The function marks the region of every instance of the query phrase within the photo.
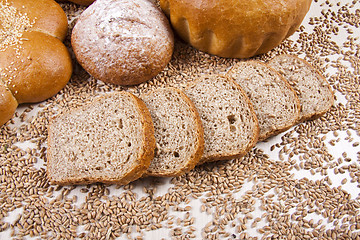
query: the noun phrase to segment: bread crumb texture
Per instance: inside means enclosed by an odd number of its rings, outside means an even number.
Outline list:
[[[180,175],[193,169],[199,161],[203,153],[204,145],[204,132],[200,117],[197,110],[191,101],[182,91],[175,88],[159,88],[141,97],[150,111],[154,125],[156,142],[155,155],[147,172],[148,175],[157,176],[173,176]]]
[[[212,56],[199,51],[176,39],[173,57],[163,72],[150,80],[135,87],[123,87],[105,84],[88,75],[79,65],[75,65],[75,70],[69,83],[56,95],[41,103],[20,106],[12,119],[0,128],[0,239],[48,238],[69,239],[269,239],[360,239],[360,157],[359,153],[360,131],[360,62],[359,54],[360,2],[351,0],[331,1],[313,0],[309,13],[296,33],[273,50],[253,59],[265,62],[281,54],[292,54],[306,60],[320,72],[330,84],[336,98],[332,107],[320,118],[303,122],[266,142],[259,143],[244,157],[218,162],[204,164],[181,176],[170,178],[147,177],[122,186],[114,184],[96,184],[76,186],[61,186],[49,184],[46,171],[47,135],[49,118],[93,101],[96,97],[112,91],[124,90],[137,95],[160,87],[175,86],[181,88],[194,81],[202,75],[224,73],[240,60]],[[70,3],[61,3],[71,27],[85,7]],[[105,153],[121,151],[109,143],[109,148]],[[73,141],[69,136],[63,136],[65,141]],[[99,120],[97,127],[106,127]],[[70,47],[70,36],[65,43]],[[74,122],[84,118],[80,116]]]
[[[81,108],[75,109],[54,118],[49,126],[49,136],[47,156],[47,171],[51,182],[61,184],[104,182],[120,183],[127,182],[123,180],[128,175],[139,167],[138,171],[143,171],[136,174],[139,178],[149,165],[149,160],[144,160],[143,154],[148,145],[152,149],[154,146],[150,139],[146,139],[146,131],[150,131],[153,136],[153,126],[143,120],[145,114],[139,107],[134,96],[128,93],[120,92],[106,95],[97,99],[92,103]]]

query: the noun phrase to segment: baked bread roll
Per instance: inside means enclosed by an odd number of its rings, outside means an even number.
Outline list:
[[[136,0],[132,1],[122,0],[98,0],[85,10],[79,18],[72,32],[72,46],[77,59],[84,69],[97,79],[108,83],[122,85],[135,85],[146,81],[157,75],[167,64],[170,60],[172,55],[174,42],[173,35],[170,26],[166,17],[154,4],[148,0]]]
[[[8,106],[7,113],[1,116],[0,126],[10,119],[16,108],[14,106],[21,103],[42,101],[54,95],[64,87],[70,78],[72,73],[72,66],[70,54],[65,46],[61,41],[65,38],[68,29],[67,18],[61,7],[54,0],[9,0],[5,1],[0,1],[0,6],[2,10],[0,14],[0,74],[4,94],[0,99],[0,105],[4,107]]]
[[[42,32],[57,38],[63,41],[67,33],[68,27],[67,16],[63,10],[55,1],[51,0],[1,0],[2,4],[7,3],[6,11],[4,11],[5,15],[8,19],[6,22],[17,22],[25,26],[26,17],[30,21],[30,25],[26,26],[27,28],[23,31],[31,31]],[[15,16],[11,16],[7,10],[9,10],[9,6],[15,8],[17,12]],[[2,26],[5,21],[1,20]],[[12,19],[15,17],[20,19]]]
[[[265,53],[281,43],[284,39],[293,34],[300,24],[308,11],[312,0],[270,0],[266,1],[252,0],[241,1],[235,0],[160,0],[161,7],[170,18],[172,26],[181,37],[183,39],[197,49],[216,55],[223,57],[236,58],[248,58],[255,55]]]
[[[22,36],[26,40],[22,42],[21,47],[16,46],[10,46],[4,51],[0,53],[0,68],[9,70],[4,79],[6,84],[18,101],[20,103],[40,102],[54,95],[66,85],[71,76],[72,70],[71,58],[65,45],[58,39],[42,32],[24,32]],[[15,62],[14,59],[22,59]]]
[[[0,126],[1,126],[5,123],[11,118],[15,111],[18,105],[18,103],[14,96],[12,95],[11,91],[7,88],[3,82],[3,81],[0,80]]]

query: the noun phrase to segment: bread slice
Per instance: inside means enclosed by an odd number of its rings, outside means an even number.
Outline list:
[[[59,115],[52,119],[49,125],[48,131],[47,174],[51,183],[60,185],[71,184],[84,184],[96,182],[125,184],[142,176],[149,166],[154,154],[155,142],[153,125],[150,114],[144,103],[132,94],[125,92],[117,92],[102,96],[93,102],[80,108],[75,109]]]
[[[261,141],[271,136],[286,130],[294,125],[298,121],[300,112],[300,102],[295,92],[285,79],[274,70],[265,64],[258,61],[244,61],[236,64],[228,71],[227,76],[231,77],[235,82],[239,84],[246,93],[252,103],[255,112],[258,119],[260,128],[259,141]]]
[[[299,122],[316,118],[322,115],[330,109],[334,102],[334,95],[329,84],[323,76],[317,70],[304,60],[296,56],[284,54],[285,55],[279,55],[270,60],[268,64],[280,73],[290,84],[295,90],[299,98],[301,106],[301,109]]]
[[[203,157],[198,164],[211,161],[229,159],[245,155],[256,143],[258,139],[259,130],[258,121],[252,107],[250,101],[243,90],[232,80],[227,77],[220,75],[210,75],[204,76],[189,85],[185,89],[185,93],[194,103],[199,112],[203,124],[204,130],[205,145]]]
[[[197,164],[202,156],[204,147],[204,133],[200,117],[194,105],[188,97],[180,90],[175,88],[168,87],[157,89],[146,94],[141,97],[150,111],[154,124],[156,145],[154,158],[151,163],[146,175],[155,176],[178,176],[193,169]]]

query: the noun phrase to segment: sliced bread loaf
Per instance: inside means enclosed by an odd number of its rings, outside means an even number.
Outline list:
[[[236,157],[244,156],[256,143],[258,139],[259,128],[257,119],[249,99],[239,85],[227,77],[220,75],[211,75],[209,76],[204,76],[189,85],[185,89],[185,93],[194,103],[199,112],[203,124],[204,130],[205,145],[203,157],[198,164],[210,161],[230,159]]]
[[[304,60],[296,56],[284,54],[285,55],[279,55],[270,60],[268,64],[280,73],[290,84],[295,90],[299,98],[301,106],[300,117],[299,122],[316,118],[322,115],[330,109],[334,102],[334,96],[329,84],[323,76],[317,70]]]
[[[265,64],[257,61],[246,61],[244,62],[240,62],[235,65],[228,71],[227,75],[240,85],[241,87],[246,93],[252,103],[253,107],[258,119],[260,128],[259,141],[261,141],[271,136],[286,130],[295,124],[299,120],[300,102],[295,92],[285,79],[274,70],[269,67]]]
[[[200,117],[194,105],[188,97],[180,90],[175,88],[168,87],[157,89],[146,94],[141,97],[150,111],[154,125],[156,142],[155,155],[147,171],[146,175],[155,176],[178,176],[193,169],[197,164],[202,156],[204,147],[204,133]]]
[[[150,114],[144,103],[132,94],[125,92],[118,92],[105,95],[99,98],[92,103],[57,116],[51,120],[48,130],[47,173],[49,179],[51,183],[62,185],[67,184],[84,184],[96,182],[125,184],[142,176],[149,166],[154,154],[155,142],[153,125]]]

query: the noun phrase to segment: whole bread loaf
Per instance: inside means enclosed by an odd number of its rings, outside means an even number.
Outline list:
[[[97,79],[108,83],[122,85],[135,85],[146,81],[157,75],[167,64],[170,60],[172,55],[174,41],[172,31],[165,15],[151,1],[145,0],[98,0],[86,9],[79,18],[73,30],[71,42],[77,59],[84,69]]]
[[[181,38],[193,46],[198,49],[218,56],[236,58],[246,58],[269,51],[279,44],[286,38],[294,33],[301,23],[311,4],[311,0],[268,0],[264,1],[256,0],[189,0],[160,0],[160,4],[162,8],[169,17],[172,25]]]
[[[67,18],[61,7],[54,0],[9,0],[5,1],[0,1],[1,10],[0,15],[0,49],[0,77],[1,85],[6,88],[7,94],[1,97],[0,101],[0,105],[6,107],[8,105],[7,114],[0,114],[0,121],[1,125],[10,119],[15,110],[15,99],[17,103],[36,102],[42,101],[52,96],[62,89],[70,79],[72,72],[72,64],[70,55],[65,45],[61,42],[65,37],[68,29]],[[9,97],[9,92],[16,98]]]
[[[203,124],[205,144],[203,157],[198,164],[206,162],[220,160],[224,160],[242,156],[246,154],[256,143],[258,139],[259,129],[258,121],[250,101],[241,87],[228,77],[220,75],[204,76],[194,82],[189,84],[185,89],[185,93],[193,102],[199,113]]]
[[[146,94],[141,97],[150,111],[154,124],[156,145],[154,158],[151,163],[147,171],[146,175],[155,176],[178,176],[193,169],[198,163],[203,154],[204,146],[204,133],[200,117],[197,110],[191,100],[180,90],[175,88],[168,87],[154,90]]]
[[[125,92],[114,92],[116,93],[107,94],[84,106],[59,115],[51,120],[48,129],[47,170],[47,175],[51,183],[62,185],[67,184],[83,184],[97,182],[125,184],[142,176],[149,166],[154,154],[155,143],[153,123],[149,112],[145,105],[140,99],[129,93]]]

